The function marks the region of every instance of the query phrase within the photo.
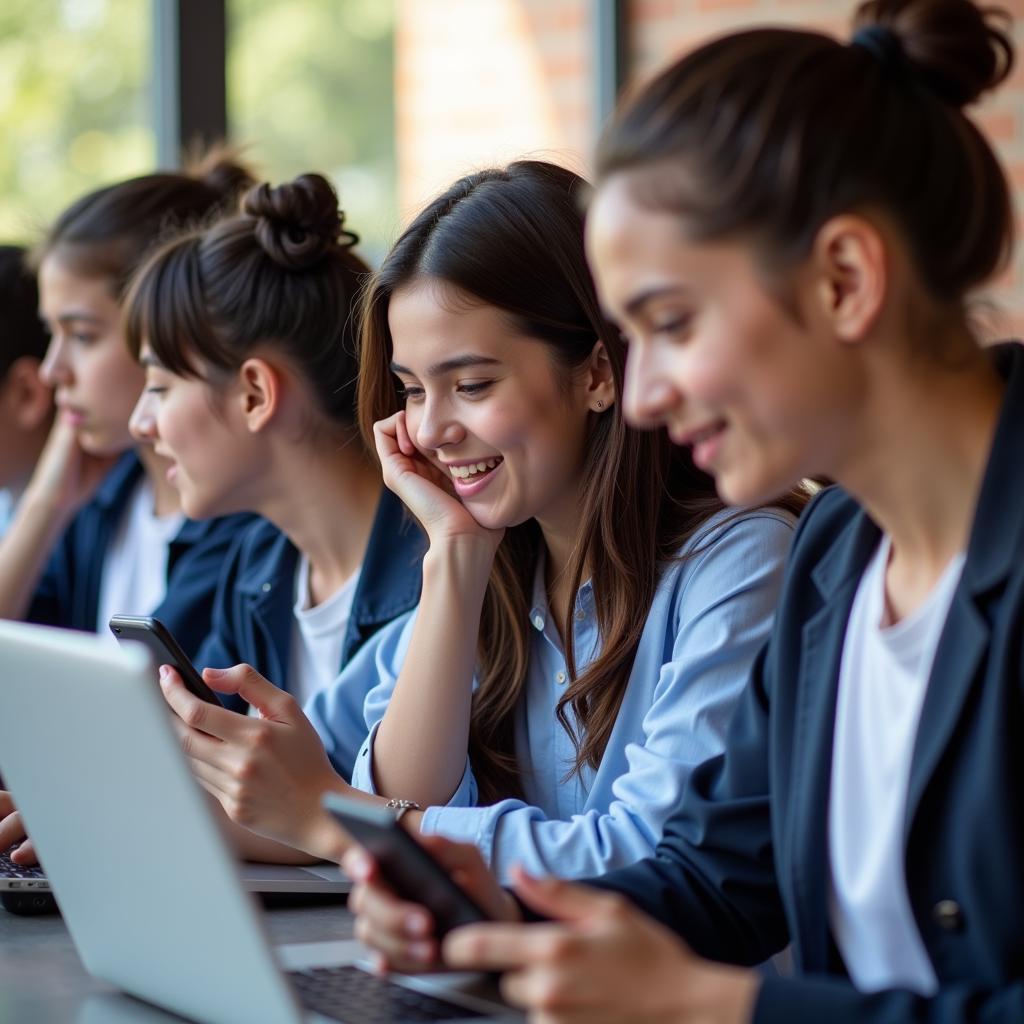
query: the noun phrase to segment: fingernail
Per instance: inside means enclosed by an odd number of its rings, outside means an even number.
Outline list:
[[[219,678],[225,674],[225,670],[214,668],[209,668],[204,669],[204,676],[215,678]]]
[[[429,922],[423,913],[415,912],[408,914],[405,920],[405,925],[406,933],[411,936],[421,936],[427,934],[429,927]]]
[[[432,958],[433,952],[431,943],[422,942],[418,943],[413,943],[409,948],[409,952],[412,958],[421,963],[429,963]]]
[[[365,881],[370,871],[370,864],[369,860],[361,850],[352,850],[345,855],[343,862],[344,871],[354,880],[359,881]]]
[[[159,668],[159,679],[161,683],[166,681],[169,677],[169,667],[166,665],[161,665]]]

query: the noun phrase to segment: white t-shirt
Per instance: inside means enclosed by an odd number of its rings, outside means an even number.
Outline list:
[[[830,875],[829,920],[838,946],[856,988],[868,992],[899,986],[928,996],[937,990],[937,980],[911,910],[904,869],[904,828],[911,762],[920,716],[937,646],[966,557],[962,553],[952,559],[925,602],[903,621],[887,625],[884,577],[892,544],[885,536],[860,581],[848,622],[843,649],[835,725],[828,826]]]
[[[313,696],[333,683],[340,671],[342,648],[360,574],[356,571],[331,597],[314,607],[310,607],[309,578],[309,560],[301,555],[296,573],[292,634],[288,678],[288,690],[302,707]]]
[[[180,513],[169,516],[157,516],[154,511],[154,491],[149,479],[144,476],[134,490],[122,514],[105,555],[98,604],[97,633],[114,639],[107,626],[112,614],[150,615],[165,597],[169,546],[179,532],[186,518]]]

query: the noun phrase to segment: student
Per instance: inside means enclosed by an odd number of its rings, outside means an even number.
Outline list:
[[[579,875],[634,861],[652,850],[692,768],[719,750],[728,718],[771,619],[794,516],[778,507],[724,512],[709,479],[662,437],[625,428],[618,409],[623,355],[619,334],[602,319],[584,259],[579,177],[546,163],[523,162],[466,177],[429,205],[403,234],[367,290],[361,342],[360,415],[367,436],[374,430],[386,482],[421,522],[429,538],[419,607],[368,642],[332,688],[317,695],[307,708],[335,770],[305,720],[265,682],[247,677],[242,693],[262,711],[262,722],[238,724],[216,709],[198,708],[178,684],[164,688],[176,711],[198,728],[186,731],[188,751],[231,815],[256,830],[309,850],[336,851],[318,805],[322,791],[354,792],[340,779],[351,771],[355,793],[402,809],[408,827],[473,838],[500,873],[517,860]],[[362,709],[351,705],[368,681],[377,684]]]
[[[174,224],[206,216],[225,206],[249,179],[245,170],[226,159],[215,157],[197,173],[152,174],[94,191],[73,204],[57,220],[38,250],[40,312],[52,336],[42,367],[43,379],[54,388],[59,415],[0,550],[0,616],[103,632],[112,612],[155,613],[172,629],[187,652],[194,653],[209,630],[209,615],[221,560],[240,523],[236,521],[192,522],[182,516],[176,492],[166,478],[167,464],[145,444],[134,446],[128,423],[144,374],[127,349],[121,322],[121,301],[129,278],[147,248]]]
[[[1024,351],[1016,344],[981,350],[969,326],[967,298],[1004,264],[1011,251],[1013,201],[994,154],[962,109],[1007,77],[1013,48],[996,15],[962,0],[877,0],[860,8],[850,46],[809,31],[759,30],[728,36],[693,52],[650,84],[615,120],[599,154],[599,187],[588,217],[588,248],[603,303],[631,339],[624,402],[632,423],[665,426],[713,475],[728,502],[754,502],[804,476],[824,474],[838,481],[805,512],[792,551],[775,627],[732,721],[725,751],[697,769],[654,857],[600,880],[598,889],[519,876],[517,891],[526,906],[558,923],[488,926],[455,934],[444,944],[445,963],[507,970],[505,992],[546,1021],[814,1022],[1019,1021],[1024,1017],[1021,751],[1024,650]],[[363,915],[357,933],[376,942],[394,963],[430,961],[435,952],[423,912],[389,898],[365,856],[351,855],[345,867],[366,882],[351,898]],[[498,915],[517,916],[469,849],[432,844]],[[795,977],[764,979],[745,967],[782,947],[792,943]]]
[[[247,510],[266,516],[240,534],[225,562],[214,608],[212,632],[195,660],[198,665],[225,669],[243,661],[277,682],[301,704],[332,682],[358,647],[382,625],[413,607],[419,595],[421,536],[395,496],[382,487],[380,470],[359,436],[355,412],[356,364],[353,303],[368,269],[352,248],[358,238],[344,228],[335,191],[321,175],[307,174],[276,188],[261,184],[245,195],[239,214],[178,236],[153,254],[139,274],[126,301],[126,334],[146,370],[146,386],[134,414],[135,429],[166,459],[184,511],[195,519]]]
[[[18,245],[0,246],[0,398],[0,435],[4,439],[0,459],[0,537],[4,533],[13,513],[13,509],[32,472],[44,446],[53,418],[52,390],[40,379],[39,368],[47,347],[48,338],[38,315],[38,297],[34,274],[26,266],[26,251]]]

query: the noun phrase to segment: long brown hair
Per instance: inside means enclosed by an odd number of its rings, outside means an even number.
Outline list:
[[[619,332],[603,318],[584,256],[581,200],[585,182],[572,172],[544,162],[524,161],[466,176],[427,206],[401,236],[364,295],[361,335],[359,423],[369,444],[373,423],[402,408],[391,366],[392,347],[387,308],[395,291],[424,276],[440,280],[503,312],[523,334],[547,343],[557,366],[568,375],[587,361],[598,338],[605,344],[618,395],[622,387],[625,353]],[[590,569],[602,645],[600,655],[579,675],[576,670],[570,606],[562,627],[571,682],[558,703],[557,716],[577,747],[574,771],[599,764],[619,710],[661,571],[688,537],[722,506],[710,477],[696,470],[686,451],[671,445],[664,432],[640,432],[625,425],[617,404],[595,419],[585,455],[577,540],[567,569],[574,594]],[[477,649],[479,684],[472,706],[469,750],[483,801],[491,801],[523,792],[514,747],[514,710],[523,692],[529,660],[529,601],[542,536],[535,520],[507,529],[496,556],[485,597]]]
[[[850,45],[814,32],[785,29],[757,29],[731,34],[700,47],[666,69],[618,111],[598,149],[598,182],[624,170],[631,173],[634,198],[648,207],[676,213],[689,237],[708,240],[740,235],[751,240],[765,264],[781,272],[806,257],[821,226],[832,216],[859,209],[881,208],[902,231],[927,294],[939,306],[955,314],[972,288],[992,277],[1012,251],[1014,215],[1008,184],[991,147],[962,109],[1007,78],[1014,60],[1005,11],[979,8],[968,0],[869,0],[858,8]]]

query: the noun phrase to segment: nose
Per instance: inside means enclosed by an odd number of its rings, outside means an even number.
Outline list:
[[[666,359],[654,346],[635,342],[628,348],[623,393],[623,413],[629,424],[639,428],[652,428],[664,424],[672,412],[680,408],[684,397],[667,372]]]
[[[40,376],[44,383],[53,388],[69,383],[71,377],[70,368],[66,358],[66,343],[56,332],[51,339],[39,369]]]
[[[143,390],[134,408],[129,421],[129,432],[136,441],[152,445],[159,439],[154,396],[145,390]]]
[[[465,436],[465,431],[459,423],[451,414],[450,408],[444,398],[433,399],[427,398],[419,407],[408,407],[406,417],[411,439],[419,448],[427,450],[436,450],[446,445],[457,443]]]

